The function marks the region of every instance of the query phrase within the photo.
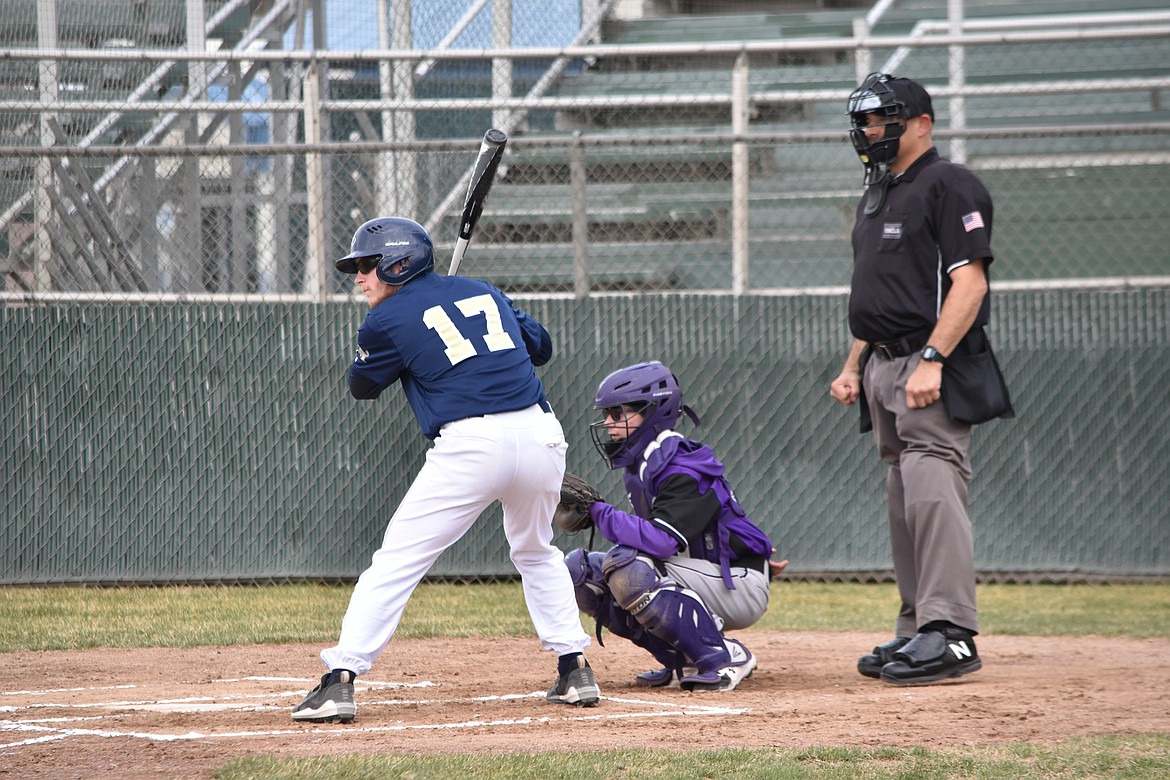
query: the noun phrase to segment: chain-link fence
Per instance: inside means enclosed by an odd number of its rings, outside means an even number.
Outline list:
[[[540,3],[190,2],[0,2],[0,250],[0,408],[3,582],[268,580],[356,577],[426,448],[403,401],[357,406],[345,396],[344,375],[364,306],[331,266],[360,222],[385,213],[412,216],[431,229],[444,272],[478,139],[490,125],[509,131],[508,151],[461,272],[495,281],[551,330],[559,355],[541,374],[571,437],[570,467],[618,491],[588,443],[589,401],[599,379],[621,364],[654,357],[670,362],[706,423],[698,432],[727,462],[743,500],[777,539],[798,573],[865,573],[887,569],[879,469],[871,444],[824,395],[849,340],[843,315],[851,262],[849,233],[863,173],[846,137],[845,98],[868,69],[910,74],[932,89],[940,151],[974,168],[994,195],[997,304],[993,331],[1021,416],[977,431],[972,505],[981,568],[987,575],[1168,575],[1168,386],[1170,170],[1170,13],[1142,1],[1087,14],[1074,3],[1048,2],[1044,14],[1004,20],[1008,6],[972,1],[960,26],[941,3],[796,12],[777,2],[720,14],[651,4],[659,14],[626,19],[612,2],[573,4],[565,29],[549,28]],[[471,577],[512,574],[499,525],[487,518],[436,567],[435,575]]]
[[[0,534],[0,582],[147,582],[353,578],[365,565],[427,447],[401,397],[360,405],[348,397],[344,379],[362,304],[78,303],[0,308],[0,480],[5,498]],[[558,353],[540,373],[570,440],[569,468],[595,481],[616,504],[624,501],[618,475],[606,471],[588,436],[593,392],[601,378],[616,367],[651,357],[673,368],[704,424],[693,431],[723,458],[741,500],[775,540],[796,574],[868,575],[888,569],[882,475],[870,437],[858,435],[856,410],[839,407],[826,397],[846,345],[843,295],[671,295],[522,299],[525,308],[548,326]],[[997,295],[993,338],[1011,386],[1019,418],[982,425],[974,433],[971,503],[979,568],[986,577],[1159,576],[1170,574],[1170,461],[1166,387],[1170,386],[1170,288],[1143,290],[1006,292]],[[492,513],[439,562],[434,575],[467,577],[513,574],[498,518]],[[588,541],[581,535],[559,539],[567,547]]]

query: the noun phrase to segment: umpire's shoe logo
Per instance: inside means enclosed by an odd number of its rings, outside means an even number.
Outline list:
[[[972,657],[973,653],[966,641],[955,642],[949,643],[949,648],[956,658],[960,660]]]

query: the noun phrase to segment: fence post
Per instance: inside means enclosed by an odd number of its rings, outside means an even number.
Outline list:
[[[53,251],[50,235],[50,225],[52,214],[52,193],[53,163],[51,157],[43,156],[36,161],[36,183],[34,191],[34,246],[35,254],[32,284],[34,290],[46,292],[51,291],[52,283],[49,267]],[[57,25],[57,0],[37,4],[38,45],[43,49],[56,48],[58,44]],[[55,103],[58,98],[58,62],[54,61],[38,61],[39,89],[42,102]],[[53,131],[53,114],[46,111],[40,114],[40,139],[42,146],[52,146],[56,143]]]
[[[492,35],[493,47],[499,49],[510,48],[512,44],[512,21],[513,9],[511,0],[493,0],[492,15]],[[508,58],[494,58],[491,63],[492,96],[494,100],[503,102],[512,97],[512,60]],[[503,128],[508,119],[509,110],[505,109],[493,110],[492,127]]]
[[[868,38],[871,29],[867,17],[860,17],[853,20],[853,32],[855,43],[854,49],[856,82],[860,84],[864,82],[866,77],[871,71],[871,61],[872,57],[871,50],[866,46],[862,45],[862,41]]]
[[[748,204],[750,187],[747,142],[735,141],[732,147],[732,195],[731,212],[732,270],[732,293],[739,296],[748,290],[749,283]],[[747,132],[749,120],[748,81],[749,64],[746,52],[741,52],[736,59],[733,74],[732,107],[732,130],[734,134],[741,135]]]
[[[367,218],[400,214],[395,198],[399,188],[395,186],[396,152],[384,151],[376,154],[376,175],[372,183],[375,194],[375,214],[362,215]],[[378,63],[379,83],[379,95],[385,106],[389,104],[393,98],[394,89],[392,74],[392,62],[388,59],[380,59]],[[378,49],[391,49],[390,32],[390,14],[387,2],[377,2],[377,29]],[[381,123],[381,141],[394,141],[394,124],[392,111],[385,107],[380,113]],[[399,24],[403,21],[395,14],[394,23]]]
[[[588,230],[586,196],[586,187],[587,175],[584,150],[580,131],[575,131],[570,151],[570,177],[573,256],[574,260],[573,271],[574,296],[579,299],[588,297],[590,293],[590,260],[588,252]]]
[[[306,154],[306,188],[308,223],[308,249],[305,266],[304,290],[316,303],[323,299],[325,290],[323,265],[325,261],[325,204],[324,167],[321,153],[312,149],[321,143],[320,90],[319,64],[315,59],[310,65],[303,83],[305,140],[310,149]]]
[[[966,67],[965,62],[965,45],[957,44],[949,47],[948,67],[950,87],[956,92],[950,99],[950,129],[956,131],[965,130],[967,126],[966,117],[966,98],[961,94],[965,84]],[[963,0],[948,0],[948,12],[949,34],[956,36],[962,36],[964,23],[964,7]],[[967,160],[966,138],[956,135],[950,141],[949,158],[957,164],[966,164]]]
[[[417,166],[415,153],[402,150],[379,152],[380,164],[376,183],[379,215],[405,215],[414,218],[421,207],[417,195]],[[409,50],[413,48],[411,0],[388,0],[390,4],[390,16],[383,21],[385,3],[379,3],[379,45],[383,48]],[[411,62],[404,60],[380,63],[381,95],[386,103],[408,101],[413,97],[415,77]],[[382,110],[382,139],[389,141],[413,141],[416,133],[415,116],[410,110]],[[365,219],[378,215],[363,215]]]

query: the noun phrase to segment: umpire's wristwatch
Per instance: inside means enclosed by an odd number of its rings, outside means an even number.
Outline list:
[[[926,345],[921,352],[921,360],[929,362],[934,362],[940,364],[945,364],[946,360],[944,356],[934,347],[930,345]]]

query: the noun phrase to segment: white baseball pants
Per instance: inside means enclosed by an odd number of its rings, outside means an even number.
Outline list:
[[[496,499],[502,504],[504,531],[510,547],[510,557],[521,576],[525,600],[542,648],[561,654],[584,651],[591,638],[583,631],[569,573],[562,552],[552,545],[552,518],[565,468],[567,445],[561,425],[555,415],[533,406],[523,410],[464,419],[445,425],[429,450],[423,466],[390,521],[381,546],[357,582],[344,618],[338,644],[320,653],[327,669],[348,669],[359,675],[367,673],[395,632],[411,594],[441,553],[463,536],[482,513]]]

